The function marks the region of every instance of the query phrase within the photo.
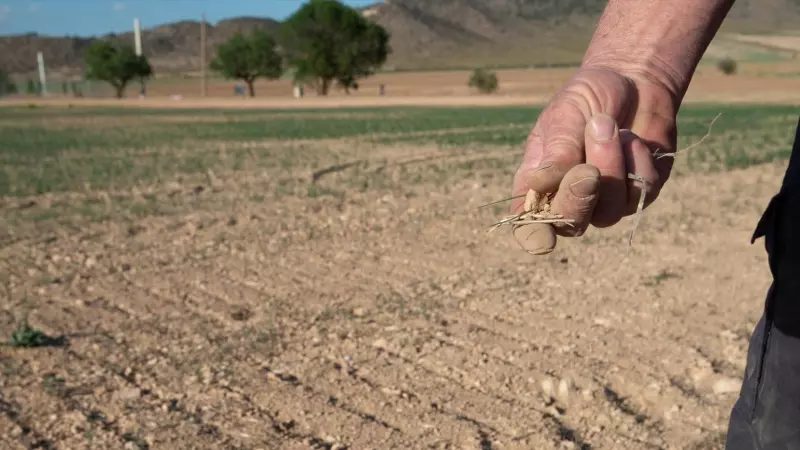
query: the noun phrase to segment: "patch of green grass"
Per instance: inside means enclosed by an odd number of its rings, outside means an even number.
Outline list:
[[[403,133],[442,130],[463,127],[481,127],[514,124],[531,124],[540,111],[538,107],[485,109],[481,108],[458,109],[448,108],[398,108],[374,109],[372,114],[363,118],[331,117],[320,110],[321,117],[290,115],[248,120],[248,115],[256,115],[256,112],[238,111],[235,116],[230,112],[225,113],[237,119],[223,122],[171,123],[147,122],[135,127],[129,125],[95,127],[88,123],[83,126],[75,125],[55,128],[42,124],[20,126],[17,120],[5,120],[0,114],[0,131],[3,135],[4,148],[0,156],[4,164],[58,156],[69,151],[157,148],[165,146],[187,148],[209,140],[235,142],[270,139],[284,140],[352,137],[380,133]],[[347,111],[363,112],[362,108]],[[70,115],[72,110],[63,110]],[[108,115],[107,111],[97,113]]]
[[[408,143],[459,148],[520,147],[541,111],[539,106],[476,107],[462,108],[438,107],[358,108],[303,110],[154,110],[134,108],[48,108],[0,107],[0,195],[16,196],[91,189],[125,189],[137,184],[168,181],[181,174],[201,174],[212,168],[216,171],[252,170],[257,167],[269,167],[287,172],[319,163],[322,154],[327,160],[335,151],[318,142],[294,144],[290,151],[274,143],[280,141],[356,138],[374,144]],[[687,158],[690,168],[733,168],[787,158],[799,109],[792,106],[730,105],[686,105],[679,115],[679,148],[687,147],[702,138],[716,114],[723,113],[704,144],[691,150]],[[92,126],[92,118],[111,118],[116,117],[165,117],[164,121],[144,120],[139,124]],[[43,118],[86,117],[86,124],[76,122],[49,128]],[[216,114],[224,121],[178,123],[166,119],[186,120],[203,114]],[[235,143],[264,141],[247,150]],[[375,180],[359,180],[359,186],[375,186]],[[309,196],[327,194],[310,189]]]

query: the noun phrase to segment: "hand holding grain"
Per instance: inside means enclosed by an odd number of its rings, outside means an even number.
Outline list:
[[[590,224],[599,228],[613,226],[624,217],[636,213],[642,183],[629,178],[629,174],[636,174],[647,184],[645,206],[649,205],[658,195],[672,168],[672,158],[654,159],[653,152],[666,153],[674,152],[676,137],[675,118],[678,106],[674,94],[636,70],[630,73],[607,68],[582,68],[563,86],[540,115],[527,140],[523,160],[514,177],[512,195],[519,196],[531,189],[540,193],[554,193],[550,211],[563,217],[564,223],[532,223],[514,227],[514,236],[523,249],[533,254],[545,254],[554,251],[557,235],[568,237],[582,236]],[[511,205],[512,213],[518,213],[523,209],[524,198],[515,198]]]

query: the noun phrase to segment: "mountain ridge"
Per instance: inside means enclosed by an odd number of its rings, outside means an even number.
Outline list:
[[[462,67],[474,65],[520,65],[577,63],[590,36],[595,22],[606,4],[606,0],[436,0],[387,0],[357,9],[367,18],[387,28],[391,35],[391,54],[386,69],[420,69]],[[46,36],[35,34],[0,36],[0,68],[12,73],[30,73],[36,69],[36,51],[42,51],[49,71],[78,75],[82,69],[82,53],[93,39],[133,43],[133,32],[90,37],[68,36]],[[157,73],[184,73],[200,70],[200,21],[184,20],[142,29],[142,45]],[[725,22],[728,28],[753,32],[778,29],[796,29],[800,23],[800,0],[738,0]],[[210,55],[214,47],[235,33],[257,27],[271,31],[280,23],[274,19],[251,16],[227,18],[206,26]]]

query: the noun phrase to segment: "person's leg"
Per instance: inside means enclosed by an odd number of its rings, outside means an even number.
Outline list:
[[[726,442],[726,450],[781,450],[800,449],[800,123],[798,123],[792,155],[781,190],[772,200],[757,227],[753,239],[764,236],[773,281],[766,298],[764,314],[753,333],[749,345],[746,367],[741,392],[731,414]]]

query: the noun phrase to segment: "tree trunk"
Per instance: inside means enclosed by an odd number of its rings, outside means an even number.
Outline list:
[[[255,97],[254,81],[256,81],[253,79],[247,79],[249,80],[245,80],[247,84],[250,98],[251,97]]]
[[[317,84],[317,94],[321,96],[327,96],[328,94],[331,82],[331,79],[328,79],[324,78],[319,80]]]
[[[114,85],[116,98],[119,99],[123,98],[126,85],[125,83],[120,83],[122,84]]]

